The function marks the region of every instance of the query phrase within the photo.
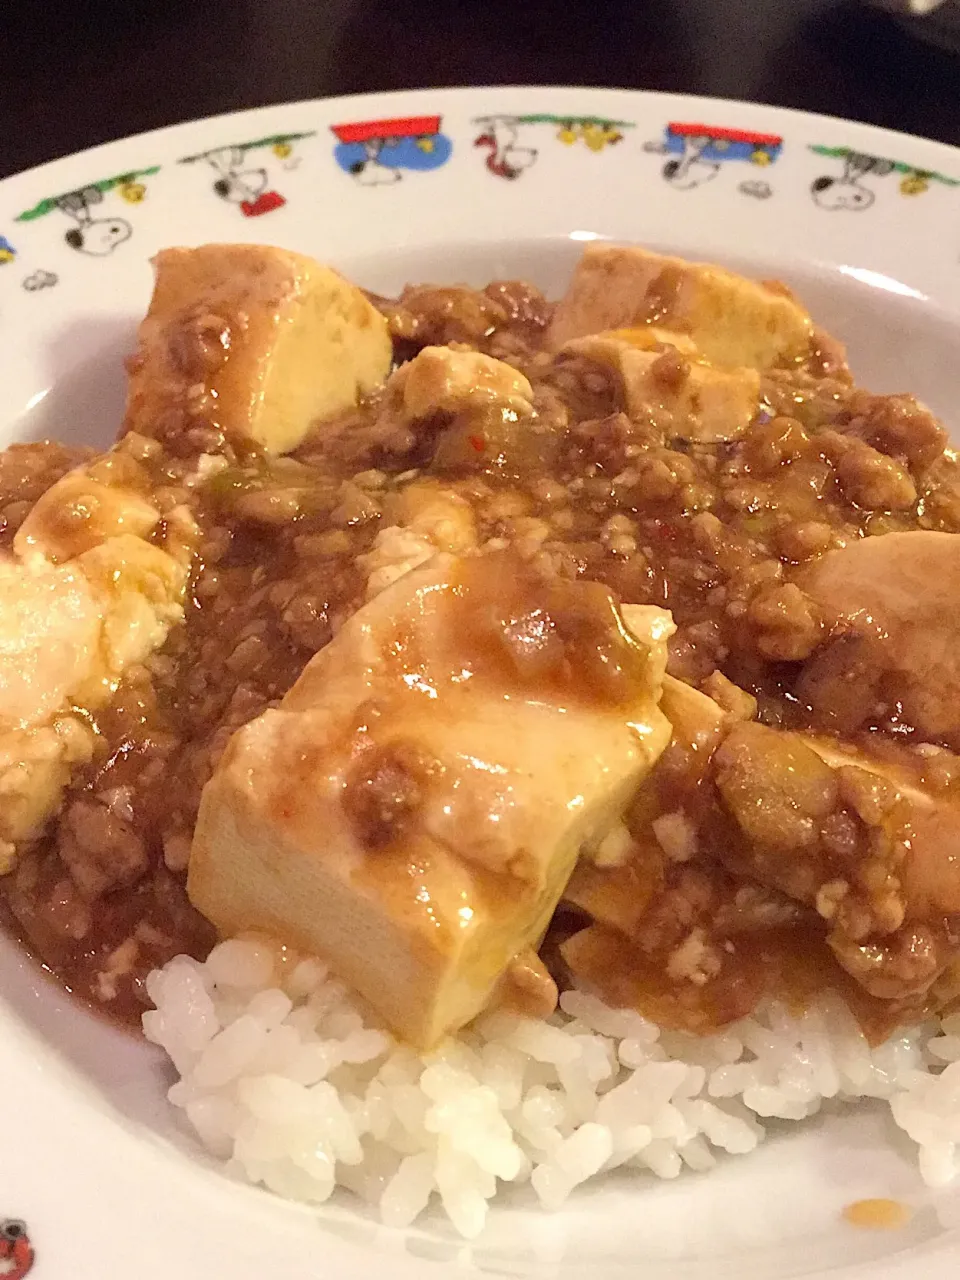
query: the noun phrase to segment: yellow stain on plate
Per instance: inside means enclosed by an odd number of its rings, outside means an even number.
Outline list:
[[[886,1198],[870,1198],[850,1203],[843,1207],[842,1214],[845,1221],[859,1228],[878,1230],[894,1230],[903,1228],[911,1221],[912,1213],[910,1207],[897,1200]]]

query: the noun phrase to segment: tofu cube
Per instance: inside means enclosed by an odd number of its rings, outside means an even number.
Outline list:
[[[174,248],[161,251],[155,259],[156,279],[150,308],[140,327],[138,351],[129,363],[130,381],[124,429],[147,435],[168,434],[200,425],[216,425],[230,437],[252,441],[269,454],[283,454],[298,446],[313,422],[341,413],[385,379],[392,361],[392,344],[385,320],[360,291],[334,271],[303,255],[274,247],[250,244],[211,244],[192,249]]]
[[[188,895],[224,936],[255,929],[322,956],[410,1043],[425,1049],[468,1022],[493,1001],[514,957],[539,943],[581,850],[600,842],[668,742],[670,726],[658,708],[666,632],[641,645],[626,629],[606,589],[593,583],[545,583],[511,556],[454,557],[440,554],[380,592],[313,658],[282,704],[236,732],[204,792],[189,863]]]
[[[547,345],[557,351],[572,339],[593,333],[648,324],[689,336],[705,360],[725,367],[750,366],[761,370],[803,359],[810,354],[813,329],[809,314],[794,299],[762,283],[753,281],[717,266],[661,255],[636,246],[622,247],[596,243],[586,248],[567,293],[558,305],[547,334]]]
[[[615,333],[603,333],[572,340],[564,349],[585,356],[615,370],[621,381],[626,411],[633,419],[648,418],[664,432],[665,438],[701,443],[712,443],[735,440],[745,434],[757,413],[760,400],[760,374],[755,368],[715,368],[702,361],[684,361],[678,378],[666,382],[657,376],[655,367],[662,353],[642,349]]]

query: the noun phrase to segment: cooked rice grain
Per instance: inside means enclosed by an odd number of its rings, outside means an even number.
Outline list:
[[[146,1037],[165,1048],[181,1078],[168,1092],[212,1154],[227,1161],[229,1171],[286,1197],[319,1204],[341,1185],[376,1207],[386,1225],[409,1225],[436,1195],[456,1229],[469,1238],[480,1233],[499,1182],[529,1183],[543,1206],[557,1209],[581,1182],[622,1165],[673,1179],[685,1168],[706,1172],[722,1153],[745,1154],[764,1138],[763,1118],[800,1121],[816,1113],[825,1100],[884,1099],[895,1121],[918,1144],[921,1174],[933,1186],[953,1178],[960,1135],[960,1016],[902,1032],[872,1050],[843,1002],[831,995],[798,1017],[776,1002],[720,1034],[702,1038],[662,1030],[634,1012],[613,1010],[586,992],[568,991],[549,1023],[494,1012],[441,1048],[421,1057],[392,1039],[318,960],[293,957],[264,940],[230,940],[217,946],[204,964],[180,955],[148,978],[148,992],[156,1007],[142,1017]]]

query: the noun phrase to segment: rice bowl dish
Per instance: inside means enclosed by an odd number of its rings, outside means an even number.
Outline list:
[[[517,280],[469,289],[415,284],[394,300],[369,295],[303,256],[257,246],[215,245],[161,253],[118,444],[101,456],[48,443],[11,447],[0,461],[4,611],[22,622],[6,641],[1,892],[12,929],[69,988],[164,1048],[179,1078],[168,1097],[228,1171],[287,1198],[321,1204],[340,1186],[374,1206],[387,1226],[408,1226],[436,1197],[460,1234],[475,1237],[500,1186],[528,1183],[541,1206],[557,1210],[581,1183],[622,1167],[667,1179],[755,1149],[769,1121],[803,1122],[822,1107],[879,1098],[914,1143],[928,1185],[949,1183],[960,1138],[957,836],[953,620],[960,482],[942,424],[911,396],[874,396],[855,387],[842,350],[784,287],[634,247],[592,246],[558,304]]]

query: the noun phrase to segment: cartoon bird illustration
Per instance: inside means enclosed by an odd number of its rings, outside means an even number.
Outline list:
[[[534,163],[538,154],[537,149],[517,147],[518,127],[516,120],[510,117],[493,117],[488,121],[486,130],[475,139],[474,146],[490,148],[485,163],[487,168],[496,175],[509,180],[517,179],[523,171]]]
[[[11,243],[4,237],[0,234],[0,265],[13,261],[16,256],[16,251]]]
[[[16,1219],[0,1220],[0,1277],[4,1280],[23,1280],[33,1268],[35,1256],[25,1223]]]
[[[287,159],[292,153],[293,149],[292,144],[288,141],[282,141],[274,144],[271,149],[273,153],[278,159],[283,160]]]
[[[142,202],[146,195],[146,186],[142,182],[123,182],[118,189],[118,193],[125,202],[132,204],[137,204]]]
[[[570,146],[574,144],[580,135],[579,130],[575,125],[573,121],[564,121],[557,133],[557,139],[565,145]]]
[[[623,135],[618,128],[608,123],[588,122],[582,126],[581,135],[588,148],[595,152],[599,152],[609,145],[614,145],[623,140]]]
[[[914,196],[922,194],[929,190],[931,174],[925,171],[916,170],[904,175],[898,187],[903,196]]]
[[[595,152],[599,152],[605,147],[607,140],[605,127],[595,123],[585,123],[582,128],[582,136],[584,141],[589,149]]]

